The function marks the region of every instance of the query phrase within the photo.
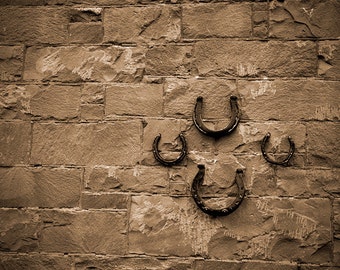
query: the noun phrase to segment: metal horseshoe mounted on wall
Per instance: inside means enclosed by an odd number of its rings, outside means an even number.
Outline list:
[[[204,125],[202,118],[203,97],[199,96],[196,101],[195,109],[194,110],[193,121],[197,129],[202,133],[209,136],[216,138],[222,137],[222,136],[230,134],[237,126],[239,122],[239,110],[237,102],[237,97],[235,96],[231,96],[230,98],[231,114],[231,118],[230,122],[227,127],[224,128],[220,130],[211,130]]]
[[[271,135],[269,132],[268,132],[263,139],[261,145],[261,151],[263,156],[267,162],[278,165],[288,166],[288,164],[290,160],[294,153],[295,149],[295,144],[290,136],[288,136],[288,140],[290,145],[290,149],[287,157],[282,161],[275,161],[270,158],[269,157],[266,152],[265,149],[266,144],[269,139]]]
[[[238,188],[238,192],[236,197],[232,203],[228,207],[220,209],[212,209],[207,206],[200,195],[199,190],[204,181],[205,169],[205,165],[198,165],[199,170],[194,179],[192,184],[191,193],[194,200],[197,205],[203,212],[212,216],[225,216],[230,214],[238,208],[242,201],[245,195],[245,189],[243,181],[243,169],[237,169],[235,179],[236,184]]]
[[[165,166],[172,166],[180,163],[184,158],[187,154],[187,146],[185,138],[183,134],[182,133],[178,134],[182,144],[182,147],[180,155],[175,159],[173,160],[167,160],[163,158],[160,154],[158,147],[159,142],[161,138],[161,134],[160,134],[154,139],[153,146],[153,153],[156,160]]]

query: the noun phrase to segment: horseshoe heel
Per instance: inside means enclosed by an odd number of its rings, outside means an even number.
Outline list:
[[[290,136],[288,136],[288,140],[290,145],[290,149],[287,157],[282,161],[276,161],[271,159],[267,154],[265,148],[266,144],[269,139],[271,135],[270,133],[267,133],[263,139],[261,145],[261,151],[263,156],[267,162],[278,165],[288,166],[288,164],[290,160],[294,153],[295,149],[295,144]]]
[[[160,134],[154,139],[153,146],[153,153],[156,160],[165,166],[171,166],[175,165],[179,163],[183,160],[187,153],[187,146],[185,138],[183,134],[182,133],[178,134],[182,144],[182,147],[180,155],[175,159],[173,160],[167,160],[162,157],[159,152],[158,145],[161,138],[161,134]]]
[[[245,190],[243,180],[243,169],[237,169],[235,179],[236,184],[238,188],[238,192],[236,197],[232,203],[228,207],[220,209],[212,209],[207,206],[199,193],[199,190],[204,181],[205,169],[205,165],[198,165],[199,170],[194,179],[192,185],[191,193],[194,200],[197,205],[203,212],[212,216],[226,216],[232,213],[238,208],[242,201],[245,195]]]
[[[230,134],[237,126],[239,122],[239,110],[237,102],[237,97],[235,96],[231,96],[230,99],[230,103],[232,115],[231,116],[231,120],[227,127],[224,128],[220,130],[211,130],[204,125],[202,118],[203,97],[199,96],[196,101],[196,103],[194,111],[193,120],[196,127],[200,132],[206,135],[216,138],[222,137],[222,136]]]

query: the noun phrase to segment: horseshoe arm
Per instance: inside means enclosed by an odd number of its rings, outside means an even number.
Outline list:
[[[193,118],[194,123],[198,130],[204,134],[213,137],[218,138],[225,135],[230,134],[237,126],[239,122],[239,110],[237,102],[237,97],[235,96],[231,96],[230,99],[231,113],[232,113],[230,122],[227,127],[224,128],[220,130],[212,130],[206,127],[206,126],[203,122],[202,118],[203,104],[203,97],[199,96],[196,101]]]
[[[243,180],[243,172],[241,169],[237,169],[236,174],[235,181],[238,188],[238,193],[236,197],[232,203],[228,207],[220,209],[213,209],[208,207],[201,196],[199,190],[204,181],[205,169],[205,165],[198,165],[199,170],[194,179],[192,185],[191,193],[194,200],[197,205],[203,212],[212,216],[226,216],[232,213],[238,208],[241,203],[243,199],[245,194],[245,190]]]
[[[153,146],[153,153],[156,160],[165,166],[172,166],[180,163],[184,158],[187,154],[187,146],[185,138],[183,134],[181,132],[179,136],[179,137],[181,141],[182,145],[181,153],[180,154],[176,159],[172,160],[167,160],[163,158],[160,154],[158,147],[160,139],[161,139],[161,134],[160,134],[154,139]]]

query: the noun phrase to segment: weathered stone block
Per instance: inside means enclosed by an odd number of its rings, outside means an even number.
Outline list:
[[[21,46],[0,46],[0,80],[3,81],[17,81],[21,79],[22,78],[23,66],[23,47]]]
[[[226,4],[227,3],[213,3],[215,4],[192,5],[187,5],[183,6],[182,16],[183,26],[183,34],[184,38],[195,38],[218,37],[249,37],[251,32],[251,7],[249,3]]]
[[[308,136],[307,147],[307,158],[309,164],[315,166],[336,167],[340,167],[340,156],[338,155],[339,151],[340,143],[338,135],[340,131],[340,124],[337,122],[334,123],[330,122],[311,122],[307,124],[307,132]]]
[[[127,237],[126,232],[127,220],[126,213],[118,212],[93,212],[89,211],[75,212],[44,211],[41,215],[41,220],[45,225],[40,234],[40,250],[44,252],[73,253],[86,253],[109,254],[124,255],[127,251]]]
[[[107,165],[133,165],[140,159],[140,145],[141,123],[138,121],[119,121],[114,123],[88,124],[35,124],[33,127],[33,136],[31,160],[32,164],[63,164],[94,165],[98,164]]]
[[[213,258],[225,260],[245,258],[249,259],[300,260],[306,262],[320,262],[324,263],[330,261],[330,237],[329,232],[331,224],[329,219],[331,214],[329,199],[303,199],[299,200],[289,199],[245,199],[237,211],[227,217],[213,218],[199,211],[191,198],[170,198],[159,196],[139,196],[132,199],[129,245],[131,252],[141,254],[145,253],[150,254],[184,256],[202,254]],[[315,208],[324,210],[315,212]],[[158,242],[157,247],[152,243]]]
[[[274,270],[297,270],[297,268],[296,264],[290,263],[282,263],[260,262],[231,262],[219,261],[209,260],[211,261],[206,260],[204,261],[198,260],[194,262],[194,269],[197,270],[223,270],[227,269],[232,270]]]
[[[128,206],[129,196],[125,194],[103,194],[83,193],[82,195],[82,199],[81,204],[83,209],[121,209],[126,210]]]
[[[33,47],[28,48],[25,63],[24,80],[47,80],[71,82],[80,81],[101,81],[108,82],[112,81],[123,82],[131,82],[140,81],[142,77],[144,68],[144,48],[126,48],[111,46],[96,46],[84,47],[68,46],[66,47],[47,47],[43,48]]]
[[[84,84],[82,88],[81,95],[81,103],[84,104],[104,104],[104,100],[105,90],[103,85],[101,84]]]
[[[104,117],[104,107],[103,105],[91,104],[84,104],[86,105],[81,105],[80,110],[80,115],[81,119],[86,121],[97,120],[102,120]]]
[[[208,41],[200,41],[196,43],[192,54],[194,58],[193,65],[197,70],[199,75],[206,76],[236,76],[247,77],[270,76],[291,77],[304,76],[304,77],[316,75],[317,62],[316,47],[314,43],[309,41],[288,41],[284,42],[278,41],[270,41],[266,42],[254,41],[239,41],[217,40],[212,40]]]
[[[109,167],[101,167],[87,168],[85,172],[86,182],[86,188],[94,192],[109,191],[138,192],[159,193],[157,194],[167,193],[169,187],[168,174],[166,169],[159,167],[137,166],[133,168]]]
[[[340,83],[335,81],[307,80],[296,80],[292,81],[280,80],[242,81],[238,83],[239,92],[241,96],[240,105],[242,109],[242,119],[263,120],[282,120],[286,121],[309,120],[335,120],[340,119],[339,95],[338,94]]]
[[[30,120],[30,94],[28,90],[27,91],[27,86],[21,85],[11,85],[0,84],[0,119],[13,119]]]
[[[136,85],[123,85],[125,86],[116,85],[108,86],[106,89],[106,100],[105,112],[107,117],[117,115],[130,115],[153,116],[161,116],[163,109],[163,84],[138,84]]]
[[[318,56],[319,60],[318,75],[324,77],[334,79],[338,79],[340,78],[339,73],[340,75],[340,41],[320,41],[319,43],[319,47]]]
[[[53,168],[34,168],[15,167],[11,168],[0,168],[0,206],[5,207],[76,207],[79,205],[81,184],[81,179],[82,171],[79,169]]]
[[[116,42],[120,43],[127,42],[153,42],[157,41],[157,43],[164,41],[178,41],[180,37],[180,33],[181,29],[180,25],[181,21],[180,14],[180,9],[177,7],[164,6],[158,5],[159,6],[143,7],[135,7],[113,8],[106,9],[104,15],[104,26],[105,30],[104,39],[105,42]]]
[[[29,153],[31,140],[31,124],[26,122],[15,122],[9,123],[4,122],[0,124],[0,164],[8,166],[9,165],[28,164]]]
[[[103,27],[101,22],[91,22],[85,23],[81,22],[77,22],[69,25],[69,42],[72,43],[101,43],[103,39],[103,31],[104,33]]]
[[[285,1],[272,1],[270,7],[270,36],[278,38],[303,38],[307,37],[328,38],[338,38],[340,34],[340,3],[335,0],[318,1],[316,0],[309,1],[297,0],[289,0]]]
[[[150,48],[146,54],[146,66],[145,71],[146,75],[160,76],[179,75],[190,75],[192,67],[191,61],[192,53],[192,45],[168,45],[166,46],[157,46]]]
[[[33,8],[27,7],[2,7],[0,10],[0,25],[2,25],[0,32],[0,41],[5,43],[14,42],[22,42],[28,44],[43,43],[54,44],[67,42],[68,34],[67,27],[69,20],[69,16],[66,9],[56,8],[51,9],[43,7],[37,7]]]
[[[39,86],[31,85],[28,90],[31,92],[30,107],[32,115],[37,116],[44,118],[48,118],[65,119],[75,118],[79,116],[80,105],[81,91],[79,86],[51,85],[53,86]]]

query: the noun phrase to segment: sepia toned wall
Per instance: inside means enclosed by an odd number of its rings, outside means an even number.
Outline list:
[[[0,0],[0,269],[136,269],[211,270],[234,269],[297,270],[336,269],[340,267],[340,158],[339,154],[340,112],[340,2],[336,0],[211,1],[204,0]],[[197,164],[205,164],[206,172],[202,193],[220,205],[229,203],[236,193],[234,181],[236,169],[243,169],[246,195],[239,208],[228,216],[212,217],[202,212],[191,197],[191,184],[198,170]],[[238,98],[241,122],[230,135],[217,139],[204,135],[194,126],[192,118],[197,96],[204,97],[203,118],[210,127],[221,129],[229,123],[231,114],[229,99],[232,95]],[[175,158],[183,147],[177,136],[182,132],[186,139],[189,152],[182,163],[167,168],[155,160],[152,150],[153,139],[161,133],[160,148],[164,157]],[[288,167],[267,163],[261,153],[261,141],[269,131],[271,135],[267,148],[272,158],[283,159],[289,150],[288,135],[294,141],[296,149]]]

